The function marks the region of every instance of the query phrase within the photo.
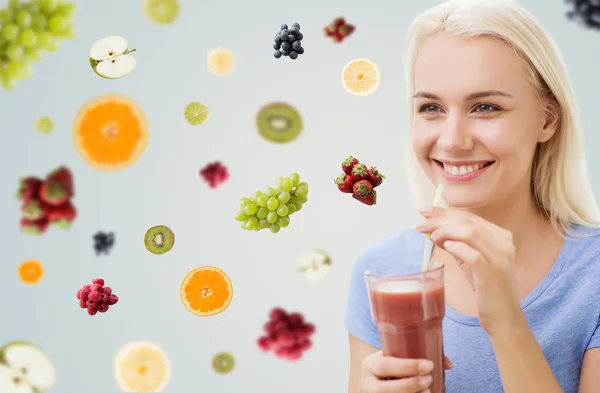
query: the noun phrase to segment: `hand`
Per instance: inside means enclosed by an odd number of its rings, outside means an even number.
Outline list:
[[[402,359],[393,357],[383,356],[382,350],[365,357],[361,375],[361,388],[360,393],[417,393],[426,390],[432,382],[431,372],[434,366],[432,361],[421,359]],[[444,369],[447,370],[453,368],[452,363],[446,357],[444,360]],[[424,367],[420,368],[421,362],[425,362]]]
[[[431,233],[431,240],[438,247],[446,251],[453,256],[461,270],[474,288],[477,300],[478,316],[482,327],[489,335],[503,328],[511,328],[524,319],[516,286],[516,281],[514,271],[514,257],[515,251],[511,232],[466,211],[437,208],[431,209],[422,209],[421,213],[426,219],[424,223],[417,225],[417,231],[424,233]]]

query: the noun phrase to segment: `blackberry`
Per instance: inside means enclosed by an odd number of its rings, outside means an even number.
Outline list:
[[[291,47],[291,44],[288,42],[283,42],[281,45],[281,49],[285,51],[290,51]]]
[[[298,52],[294,51],[292,51],[289,53],[289,57],[292,59],[297,59],[298,57]]]
[[[277,43],[275,43],[274,42],[273,47],[275,50],[279,50],[281,47],[281,45]]]
[[[115,241],[113,232],[107,233],[101,232],[97,232],[93,237],[94,245],[94,249],[97,255],[102,254],[100,253],[108,254],[114,245]]]
[[[566,0],[567,3],[572,4],[572,10],[567,13],[567,18],[583,25],[585,27],[593,29],[600,29],[600,0]]]
[[[275,58],[280,58],[282,56],[282,52],[278,51],[280,50],[275,50],[273,54]]]
[[[292,47],[294,51],[298,51],[301,47],[301,42],[299,41],[294,41],[292,45]]]

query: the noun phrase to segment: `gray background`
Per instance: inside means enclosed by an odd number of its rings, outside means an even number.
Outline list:
[[[77,0],[77,36],[34,66],[34,76],[11,91],[0,90],[0,185],[0,229],[4,246],[0,267],[0,344],[15,339],[28,339],[44,348],[55,361],[60,380],[52,392],[117,392],[112,373],[112,358],[122,343],[138,339],[151,340],[166,348],[172,364],[172,378],[165,392],[254,392],[321,393],[346,391],[348,363],[347,336],[343,322],[350,269],[358,254],[372,243],[397,230],[415,224],[418,217],[408,196],[402,149],[405,126],[405,85],[401,60],[407,28],[416,14],[439,2],[435,0],[405,1],[310,0],[305,2],[183,0],[180,18],[171,26],[156,26],[145,18],[141,0]],[[147,149],[135,165],[120,172],[104,173],[87,166],[74,149],[71,128],[75,114],[88,99],[113,91],[133,97],[145,110],[151,127]],[[536,14],[560,46],[570,72],[582,114],[585,146],[594,190],[599,190],[598,122],[597,93],[600,82],[600,32],[589,31],[565,19],[566,5],[560,0],[522,0],[522,4]],[[70,231],[50,230],[40,238],[18,233],[19,205],[14,196],[19,175],[43,175],[62,163],[74,171],[79,217]],[[279,234],[243,232],[233,218],[240,197],[273,184],[276,178],[297,171],[310,185],[309,202]],[[313,349],[298,363],[290,363],[260,352],[256,344],[270,308],[277,305],[302,313],[317,326]],[[179,301],[179,284],[189,269],[206,264],[222,267],[234,282],[235,297],[228,310],[217,316],[202,319],[189,314]],[[88,65],[88,51],[93,42],[107,35],[122,35],[137,49],[138,66],[131,75],[113,82],[96,77]],[[340,173],[339,162],[351,153],[389,177],[380,188],[378,206],[367,207],[338,192],[331,180]],[[298,108],[305,122],[302,136],[290,145],[273,145],[257,136],[254,117],[262,104],[282,100]],[[372,97],[353,97],[341,87],[340,72],[346,61],[365,56],[380,65],[383,85]],[[78,307],[75,292],[94,277],[104,277],[122,301],[107,313],[90,317]],[[300,22],[306,51],[297,61],[272,58],[272,39],[281,23]],[[296,271],[296,257],[311,248],[325,248],[334,260],[334,268],[324,281],[307,282]],[[147,227],[166,223],[176,232],[177,243],[170,253],[156,257],[146,251],[141,240]],[[206,68],[206,53],[213,47],[228,47],[235,53],[237,65],[230,77],[216,78]],[[216,159],[223,160],[233,175],[228,183],[212,191],[198,176],[198,169]],[[40,284],[26,287],[16,276],[17,265],[29,257],[41,260],[47,273]],[[339,15],[358,27],[355,34],[337,46],[323,36],[322,28]],[[196,129],[183,120],[183,106],[197,100],[207,104],[212,117]],[[220,350],[232,351],[238,361],[234,373],[224,376],[214,374],[209,361]],[[95,256],[91,238],[97,230],[116,231],[116,246],[109,256]],[[42,135],[33,128],[36,117],[50,115],[56,124],[52,134]]]

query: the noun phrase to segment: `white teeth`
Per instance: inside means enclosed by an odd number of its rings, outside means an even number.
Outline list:
[[[448,173],[456,176],[460,176],[468,174],[478,170],[482,168],[485,164],[478,164],[458,166],[449,165],[444,163],[443,166],[445,171]]]

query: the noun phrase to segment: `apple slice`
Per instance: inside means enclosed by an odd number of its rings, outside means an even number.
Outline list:
[[[15,390],[15,393],[38,391],[41,392],[52,388],[56,382],[56,373],[53,363],[47,355],[33,344],[26,342],[19,341],[9,343],[0,349],[0,359],[9,370],[12,379],[22,381],[30,390]],[[2,382],[0,382],[0,392],[4,392],[2,389]]]
[[[117,79],[123,77],[132,72],[138,62],[130,53],[135,51],[135,49],[128,49],[128,42],[125,38],[118,36],[108,36],[101,39],[94,44],[90,51],[90,64],[95,73],[104,78],[109,79]]]
[[[323,279],[327,275],[331,268],[331,259],[325,251],[318,249],[305,252],[298,260],[299,270],[308,280],[316,280]]]
[[[33,393],[32,387],[28,384],[26,380],[21,378],[21,373],[17,372],[5,365],[0,364],[0,392],[5,393]]]

